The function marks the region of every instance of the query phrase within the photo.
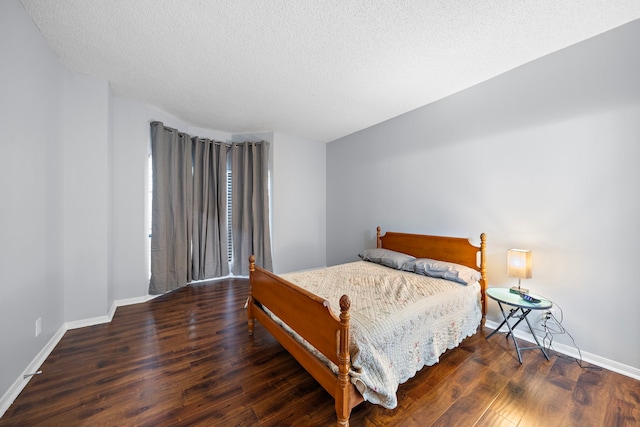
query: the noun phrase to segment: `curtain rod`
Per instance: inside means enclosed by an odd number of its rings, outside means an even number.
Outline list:
[[[217,141],[213,139],[208,138],[204,138],[197,136],[192,136],[187,133],[178,130],[170,127],[165,126],[162,121],[151,121],[150,125],[160,125],[166,130],[170,132],[176,132],[179,134],[185,135],[191,139],[203,140],[207,142],[219,145],[222,144],[229,146],[233,146],[235,144],[244,144],[248,143],[255,144],[262,143],[269,144],[269,142],[264,140],[254,141],[232,142],[227,142]]]

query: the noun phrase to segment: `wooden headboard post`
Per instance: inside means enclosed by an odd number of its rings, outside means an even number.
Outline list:
[[[381,228],[382,227],[378,226],[377,229],[376,247],[380,248],[382,247],[381,234]]]
[[[480,237],[481,241],[480,246],[480,269],[481,277],[480,281],[481,291],[481,303],[482,313],[481,328],[484,328],[486,319],[486,290],[487,286],[486,265],[486,233],[481,233]]]

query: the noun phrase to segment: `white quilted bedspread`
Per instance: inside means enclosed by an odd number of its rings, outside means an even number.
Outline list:
[[[285,279],[328,300],[334,313],[339,317],[339,298],[345,293],[351,298],[351,379],[366,400],[390,409],[397,405],[396,393],[398,386],[414,376],[422,367],[437,363],[440,355],[448,349],[456,347],[465,338],[474,334],[481,320],[481,311],[479,299],[479,284],[467,285],[396,270],[369,262],[360,261],[327,268],[280,275]],[[337,374],[337,367],[313,350],[316,354],[327,362]]]

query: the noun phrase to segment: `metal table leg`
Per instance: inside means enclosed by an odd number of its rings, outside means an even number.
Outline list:
[[[541,345],[530,324],[529,320],[528,320],[525,315],[525,320],[528,325],[529,328],[532,336],[533,336],[535,341],[537,345],[536,346],[528,347],[524,347],[520,349],[522,350],[535,349],[540,349],[547,360],[550,360],[549,356],[547,353],[545,348]]]
[[[547,360],[549,360],[549,356],[543,346],[541,346],[535,334],[527,317],[531,310],[532,309],[527,309],[526,311],[520,307],[511,309],[508,315],[505,314],[505,311],[500,301],[496,301],[498,304],[504,319],[502,323],[490,334],[485,338],[488,339],[499,331],[506,324],[509,331],[506,335],[507,340],[510,334],[517,352],[519,362],[522,364],[521,350],[540,349]],[[525,320],[533,337],[536,342],[537,346],[520,348],[514,335],[513,331],[523,320]],[[512,318],[517,318],[518,320],[512,327],[508,320]],[[522,314],[517,314],[519,310]]]

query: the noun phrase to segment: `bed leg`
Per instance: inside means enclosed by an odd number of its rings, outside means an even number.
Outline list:
[[[255,257],[253,254],[249,256],[249,273],[250,277],[249,284],[249,296],[246,301],[245,306],[247,308],[248,322],[248,331],[250,336],[253,336],[254,331],[254,327],[255,321],[252,310],[253,305],[252,288],[252,277],[255,270]]]
[[[247,301],[247,305],[248,325],[248,332],[250,336],[253,336],[254,331],[255,319],[252,312],[252,297],[250,296]]]
[[[336,404],[337,426],[340,427],[349,427],[349,421],[351,410],[346,399],[346,395],[336,396]]]

